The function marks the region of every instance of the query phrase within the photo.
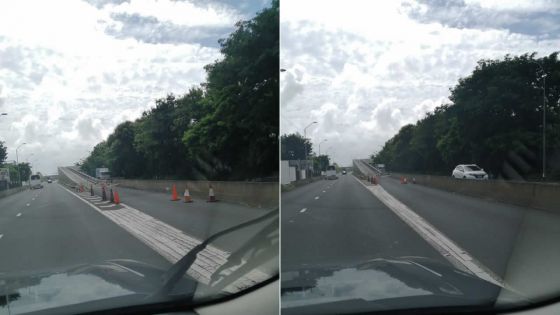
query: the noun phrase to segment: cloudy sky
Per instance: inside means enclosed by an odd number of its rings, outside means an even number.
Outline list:
[[[521,1],[517,0],[450,0],[354,1],[350,0],[324,1],[281,0],[281,67],[288,70],[281,73],[281,133],[303,133],[303,128],[313,121],[319,122],[306,130],[314,145],[314,152],[318,151],[318,143],[327,138],[321,146],[322,153],[328,152],[338,164],[350,165],[353,158],[365,158],[376,151],[404,125],[415,122],[437,106],[448,101],[449,88],[455,85],[458,79],[471,73],[478,60],[534,52],[540,57],[560,50],[560,1],[552,0]]]
[[[95,144],[106,138],[117,124],[139,117],[143,111],[154,105],[154,100],[170,93],[181,94],[205,80],[203,66],[220,58],[217,40],[228,36],[237,21],[250,19],[259,11],[270,4],[270,0],[246,0],[242,1],[206,0],[175,1],[169,0],[59,0],[55,2],[39,0],[1,0],[0,5],[0,113],[9,113],[0,117],[0,141],[4,141],[9,151],[8,162],[16,159],[15,147],[27,143],[18,150],[20,161],[30,161],[35,170],[48,174],[56,173],[56,166],[70,165],[86,156]]]

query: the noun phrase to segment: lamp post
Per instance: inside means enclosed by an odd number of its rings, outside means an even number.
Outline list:
[[[325,139],[321,141],[318,146],[319,147],[319,151],[318,152],[320,157],[321,153],[321,145],[322,143],[327,141],[327,139]]]
[[[24,142],[16,148],[16,159],[18,175],[18,182],[20,185],[21,187],[21,177],[19,164],[18,151],[20,147],[26,144],[25,142]]]
[[[306,177],[307,175],[308,169],[308,165],[307,146],[307,141],[306,132],[307,128],[308,128],[314,124],[318,124],[316,123],[318,122],[314,121],[308,125],[304,128],[304,150],[306,169]]]
[[[543,124],[542,135],[542,179],[545,180],[546,178],[546,99],[546,76],[547,76],[541,64],[535,61],[531,61],[531,63],[533,63],[539,66],[541,73],[542,71],[542,76],[541,76],[543,84],[542,83],[543,97],[543,119],[542,126]]]

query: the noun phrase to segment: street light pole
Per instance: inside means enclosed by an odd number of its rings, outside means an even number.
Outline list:
[[[307,175],[308,169],[308,165],[307,146],[307,141],[306,132],[307,128],[308,128],[314,124],[318,123],[315,121],[314,121],[308,125],[304,128],[304,150],[306,169],[306,177]]]
[[[541,64],[535,61],[531,61],[531,63],[538,65],[542,73],[543,84],[542,88],[543,92],[543,118],[542,143],[542,179],[545,180],[546,178],[546,99],[546,76],[547,76]]]
[[[327,139],[325,139],[321,141],[318,146],[319,147],[319,151],[318,152],[320,157],[321,153],[321,145],[322,143],[327,141]]]
[[[27,143],[23,143],[17,147],[16,150],[16,159],[18,175],[18,182],[21,186],[21,177],[19,164],[18,151],[20,147],[26,144]]]

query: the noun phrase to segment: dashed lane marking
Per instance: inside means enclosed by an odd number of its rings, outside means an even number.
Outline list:
[[[317,196],[313,199],[318,200],[319,198],[319,196]]]
[[[23,214],[19,213],[15,216],[19,217]]]
[[[506,286],[503,280],[474,258],[458,245],[420,216],[386,191],[386,190],[379,185],[373,186],[367,186],[357,178],[354,178],[360,183],[415,231],[433,247],[437,250],[448,260],[454,265],[464,270],[467,270],[476,276],[487,281],[503,287]]]
[[[26,206],[29,207],[30,205],[30,203],[27,203]]]
[[[3,234],[0,234],[0,240],[3,236]]]
[[[304,208],[300,210],[300,213],[302,213],[306,211],[307,209],[308,208]]]

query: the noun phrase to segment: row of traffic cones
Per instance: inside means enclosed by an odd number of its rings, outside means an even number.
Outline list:
[[[216,198],[213,187],[212,185],[209,185],[209,192],[207,202],[215,202],[219,201]],[[185,189],[183,197],[184,197],[184,203],[189,203],[193,202],[193,200],[191,196],[187,185]],[[171,201],[176,201],[180,200],[178,197],[177,189],[175,184],[173,184],[172,187],[172,192]]]
[[[113,189],[111,186],[110,191],[110,197],[109,195],[110,200],[108,200],[112,203],[116,204],[120,204],[120,197],[118,191],[113,191]],[[102,185],[102,201],[107,201],[107,193],[105,187],[105,185]],[[92,196],[94,195],[93,190],[93,186],[91,185],[90,193]]]
[[[400,181],[401,184],[408,184],[408,180],[407,177],[401,176]],[[416,180],[413,176],[412,178],[412,183],[415,184],[416,184]]]
[[[377,176],[368,176],[367,181],[372,184],[375,185],[377,185],[379,182],[379,180]]]

